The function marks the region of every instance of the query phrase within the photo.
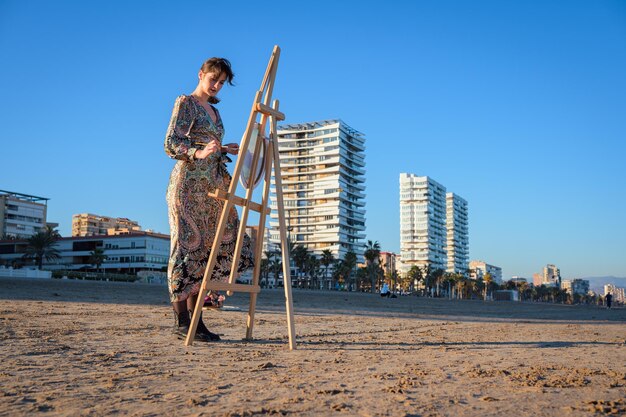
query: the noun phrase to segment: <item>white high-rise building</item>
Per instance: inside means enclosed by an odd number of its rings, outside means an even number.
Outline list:
[[[419,176],[412,174],[400,173],[400,244],[401,258],[400,273],[407,273],[413,265],[423,268],[430,264],[431,270],[437,269],[446,270],[447,266],[446,247],[446,188],[427,176]]]
[[[466,200],[453,193],[446,193],[446,218],[447,238],[446,242],[447,262],[447,267],[446,271],[452,273],[459,273],[466,274],[469,268],[469,248],[468,225],[468,205]]]
[[[297,245],[302,245],[318,256],[326,249],[330,250],[336,259],[342,259],[348,251],[356,252],[358,260],[362,260],[365,233],[365,163],[364,159],[365,141],[363,134],[353,129],[340,120],[327,120],[317,122],[282,125],[278,127],[278,138],[285,212],[288,229],[288,237]],[[280,241],[278,224],[274,178],[272,176],[270,227],[271,231],[270,238],[273,245]]]

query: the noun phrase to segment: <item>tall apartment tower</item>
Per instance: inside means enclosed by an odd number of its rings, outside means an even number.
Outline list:
[[[125,218],[115,218],[88,213],[74,214],[72,220],[72,236],[80,236],[111,235],[127,234],[133,231],[142,231],[138,222]]]
[[[26,239],[36,234],[46,226],[47,206],[48,198],[41,197],[9,191],[0,190],[0,239],[14,238],[19,239]]]
[[[469,268],[469,248],[468,225],[468,205],[466,200],[451,192],[446,194],[446,227],[447,231],[446,240],[447,264],[446,271],[452,273],[459,273],[466,274]]]
[[[358,259],[362,260],[365,225],[365,163],[364,159],[365,141],[363,134],[353,129],[340,120],[326,120],[317,122],[282,125],[278,127],[278,138],[286,222],[288,227],[288,236],[296,245],[302,245],[318,256],[326,249],[331,251],[336,259],[342,259],[349,250],[356,253]],[[270,227],[271,229],[270,240],[273,245],[280,242],[276,209],[275,183],[272,176]]]
[[[400,242],[401,260],[400,273],[407,273],[414,264],[420,268],[430,265],[431,269],[439,269],[446,270],[447,266],[446,247],[447,243],[446,226],[446,188],[429,177],[405,173],[400,173]]]

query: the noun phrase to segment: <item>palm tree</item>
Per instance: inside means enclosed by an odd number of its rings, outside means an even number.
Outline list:
[[[462,273],[457,275],[459,275],[459,280],[457,284],[459,297],[460,299],[467,298],[469,295],[469,290],[471,286],[471,279],[467,277],[463,274]]]
[[[394,269],[389,273],[388,274],[387,278],[391,281],[393,286],[392,289],[392,293],[394,293],[395,294],[397,290],[398,272],[398,271]]]
[[[370,291],[373,293],[376,291],[377,268],[381,249],[378,241],[374,241],[368,240],[365,248],[364,255],[366,262],[366,266],[371,285]]]
[[[272,259],[269,263],[269,268],[274,274],[274,278],[275,280],[273,285],[278,286],[280,272],[281,272],[283,265],[283,264],[280,257],[277,257]]]
[[[436,282],[435,270],[432,267],[430,263],[429,263],[422,267],[421,266],[421,270],[425,288],[427,293],[428,293],[432,296],[433,288]]]
[[[344,272],[345,268],[343,260],[340,259],[334,263],[334,267],[332,273],[332,287],[333,289],[337,287],[337,284],[341,284],[341,283],[345,282],[344,277]]]
[[[474,295],[475,296],[479,298],[483,298],[483,293],[484,283],[482,278],[477,278],[479,279],[472,279],[470,285],[471,283],[470,287],[471,297],[474,298]]]
[[[261,281],[260,283],[262,287],[266,287],[268,284],[268,280],[270,269],[269,264],[270,266],[270,261],[265,257],[261,259],[260,270]]]
[[[23,257],[27,259],[35,259],[39,270],[42,270],[44,258],[47,261],[59,259],[61,258],[59,251],[55,248],[57,244],[56,241],[60,237],[59,233],[50,226],[46,226],[46,227],[30,237],[27,244]]]
[[[436,289],[435,293],[438,297],[440,292],[439,289],[440,283],[442,282],[443,278],[445,272],[441,269],[436,269],[432,270],[430,266],[429,264],[427,267],[430,272],[431,273],[427,274],[426,275],[432,289],[433,284],[436,288]]]
[[[491,288],[493,282],[493,278],[491,274],[488,272],[484,275],[483,280],[485,284],[484,296],[484,300],[486,300],[488,296],[489,291]]]
[[[335,261],[335,259],[332,253],[329,249],[322,250],[321,263],[325,268],[325,277],[324,281],[328,280],[328,272],[329,266],[333,264]]]
[[[457,287],[459,281],[461,276],[463,275],[451,272],[446,272],[444,275],[444,283],[445,281],[448,285],[448,289],[447,290],[449,299],[455,298],[459,298],[457,294],[455,294]]]
[[[90,254],[89,262],[94,265],[96,266],[96,267],[97,272],[100,268],[100,267],[108,257],[105,253],[104,249],[100,248],[95,248]]]
[[[358,268],[355,275],[355,279],[357,288],[361,291],[364,291],[366,287],[366,282],[370,281],[369,280],[368,275],[368,271],[367,267],[362,267]]]
[[[409,275],[409,271],[405,273],[401,274],[398,277],[400,282],[399,282],[401,290],[407,292],[411,290],[411,288],[413,281]]]
[[[352,271],[353,271],[357,264],[357,258],[355,253],[351,251],[350,251],[348,252],[347,252],[343,260],[343,265],[345,272],[346,276],[346,280],[349,284],[351,277]]]
[[[309,277],[309,288],[319,289],[318,280],[320,266],[320,262],[314,254],[307,254],[307,258],[305,264],[305,269]]]
[[[462,299],[463,294],[462,293],[463,283],[465,279],[464,275],[459,272],[457,272],[452,274],[452,280],[454,296],[455,299]]]
[[[409,270],[407,274],[408,280],[409,278],[409,286],[413,285],[417,286],[418,283],[423,280],[423,276],[422,271],[417,265],[413,265]]]
[[[293,261],[298,270],[298,287],[301,287],[301,281],[305,266],[309,255],[307,249],[301,245],[297,245],[290,254]]]
[[[261,261],[260,269],[260,273],[262,277],[262,284],[264,283],[265,287],[269,285],[269,274],[272,270],[272,263],[275,256],[277,256],[277,253],[270,251],[264,251],[264,256]],[[277,285],[277,282],[274,283]]]

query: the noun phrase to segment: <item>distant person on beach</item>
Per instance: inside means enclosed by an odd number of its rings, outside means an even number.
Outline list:
[[[390,292],[388,284],[385,282],[382,287],[380,293],[381,297],[388,297],[390,296]]]
[[[610,309],[611,308],[612,300],[612,296],[610,292],[605,296],[606,307]]]
[[[182,339],[187,335],[201,284],[215,236],[223,205],[223,201],[207,196],[217,189],[228,191],[231,179],[225,164],[230,160],[226,154],[237,155],[239,148],[235,142],[222,145],[224,129],[220,115],[215,105],[219,102],[217,95],[225,83],[232,85],[234,75],[229,61],[223,58],[210,58],[202,66],[198,74],[198,83],[192,94],[179,96],[175,102],[170,123],[166,134],[164,147],[167,155],[178,160],[171,173],[166,195],[171,236],[171,245],[168,269],[168,286],[175,317],[174,335]],[[234,207],[228,215],[228,220],[211,280],[227,280],[230,274],[239,221],[237,212]],[[253,257],[248,236],[246,235],[238,268],[238,273],[253,265]],[[200,317],[195,338],[201,341],[220,341],[220,336],[208,330]]]

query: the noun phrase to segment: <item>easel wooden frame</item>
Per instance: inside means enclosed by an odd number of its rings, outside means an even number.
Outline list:
[[[251,341],[252,337],[257,296],[260,291],[259,280],[266,216],[270,213],[269,202],[270,178],[272,167],[274,172],[282,256],[284,289],[285,293],[289,343],[289,350],[296,349],[295,334],[295,325],[293,315],[293,302],[291,293],[290,258],[287,238],[282,190],[282,183],[277,138],[277,121],[286,119],[284,114],[279,111],[279,103],[276,99],[270,105],[280,53],[280,47],[275,45],[260,88],[255,95],[246,130],[239,148],[239,154],[228,192],[217,190],[209,195],[224,201],[224,204],[198,296],[189,331],[185,340],[185,346],[192,346],[205,298],[209,290],[227,291],[230,296],[233,292],[250,293],[250,303],[247,320],[246,339]],[[234,205],[242,206],[242,210],[229,282],[211,281],[210,277],[216,263],[218,251],[223,237],[229,213]],[[258,234],[254,251],[254,266],[251,285],[234,283],[240,258],[248,216],[250,210],[260,213]],[[259,116],[258,129],[259,134],[253,155],[251,167],[251,178],[244,198],[235,195],[244,163],[244,156],[248,150],[252,133]],[[269,123],[269,141],[266,151],[262,200],[260,204],[252,202],[255,175],[259,161],[262,139]]]

